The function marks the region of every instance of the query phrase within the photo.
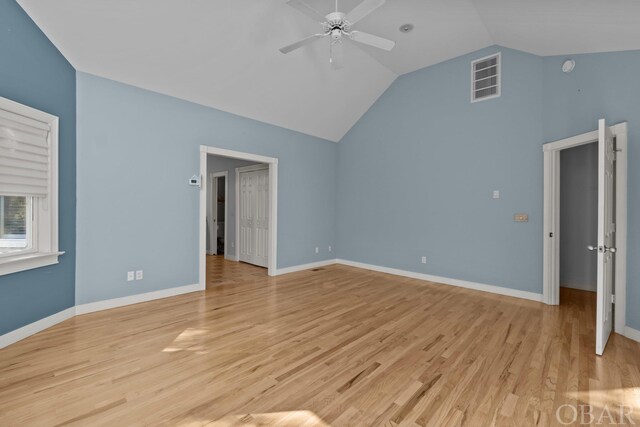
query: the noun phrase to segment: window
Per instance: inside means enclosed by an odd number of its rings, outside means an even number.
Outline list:
[[[27,220],[27,216],[30,215],[30,209],[31,199],[26,197],[16,196],[0,196],[0,255],[16,253],[22,251],[27,251],[31,246],[31,235],[28,231],[28,226],[32,222]]]
[[[57,263],[62,252],[58,252],[58,158],[58,118],[48,114],[0,97],[0,275],[7,274]]]
[[[500,96],[501,90],[501,78],[500,74],[501,60],[501,53],[482,58],[472,62],[471,89],[471,102],[495,98]]]

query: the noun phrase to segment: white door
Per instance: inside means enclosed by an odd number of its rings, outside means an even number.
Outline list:
[[[615,231],[614,202],[615,152],[614,139],[603,118],[599,122],[599,143],[598,192],[598,237],[597,248],[589,247],[589,249],[598,251],[597,260],[597,289],[596,334],[596,354],[602,355],[612,329],[612,297],[615,247]]]
[[[268,266],[269,206],[268,168],[263,170],[239,172],[239,240],[239,260],[245,262],[264,267]]]
[[[239,261],[249,262],[253,261],[252,243],[253,215],[252,201],[253,197],[253,189],[250,172],[241,172],[239,175],[239,213],[238,218],[239,224],[238,249]]]

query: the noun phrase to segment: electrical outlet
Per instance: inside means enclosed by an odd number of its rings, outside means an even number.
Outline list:
[[[135,280],[135,273],[134,271],[130,271],[128,272],[127,273],[127,281],[131,281]]]
[[[493,199],[499,199],[500,197],[500,191],[498,190],[494,190],[492,194]]]
[[[315,249],[315,253],[318,254],[319,252],[319,247],[316,247]]]
[[[143,278],[143,270],[137,270],[135,273],[135,279],[138,280],[142,280]]]
[[[332,246],[328,246],[328,252],[332,252]]]
[[[426,256],[422,256],[421,258],[421,262],[422,264],[426,264],[427,262],[427,258]]]

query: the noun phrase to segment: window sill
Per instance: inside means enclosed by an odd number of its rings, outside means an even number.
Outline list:
[[[58,257],[65,252],[53,252],[51,253],[33,253],[13,256],[4,258],[0,258],[0,276],[19,272],[46,266],[56,264],[58,263]]]

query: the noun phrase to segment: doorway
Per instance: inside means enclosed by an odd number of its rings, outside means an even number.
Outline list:
[[[597,290],[597,259],[596,252],[588,250],[588,246],[597,246],[598,210],[598,142],[593,142],[560,151],[560,228],[563,232],[558,235],[560,242],[560,287],[592,293],[594,297]]]
[[[586,245],[596,256],[596,353],[602,355],[611,330],[623,334],[625,327],[626,278],[627,180],[627,124],[623,123],[608,127],[603,119],[598,122],[598,130],[569,138],[545,144],[543,148],[544,156],[544,181],[543,276],[543,299],[546,304],[555,305],[560,304],[560,293],[562,253],[561,249],[562,231],[562,205],[561,200],[562,156],[568,157],[569,150],[595,143],[598,151],[597,184],[597,241]],[[578,269],[589,270],[589,255],[585,255]],[[583,249],[578,248],[576,254],[584,256]]]
[[[209,167],[209,157],[211,156],[222,159],[234,159],[240,161],[243,166],[261,164],[260,168],[265,172],[267,178],[264,194],[266,198],[265,206],[267,210],[264,214],[264,223],[263,243],[265,248],[267,274],[274,277],[277,273],[277,234],[278,162],[277,158],[207,146],[200,146],[200,176],[208,178],[210,174],[223,171],[214,171],[213,167]],[[226,212],[224,218],[224,244],[223,249],[225,261],[239,261],[237,240],[233,232],[237,227],[230,224],[238,216],[231,212],[231,208],[236,206],[231,195],[231,189],[238,185],[234,182],[236,174],[235,166],[228,171],[225,177],[226,195],[224,200]],[[203,291],[206,287],[207,269],[208,238],[207,227],[207,207],[211,184],[209,179],[201,179],[199,226],[199,244],[200,248],[199,265],[199,281],[200,287]]]
[[[227,252],[227,223],[226,219],[228,214],[227,206],[228,192],[228,171],[214,172],[209,174],[209,178],[207,210],[207,255],[215,255],[226,256]]]

